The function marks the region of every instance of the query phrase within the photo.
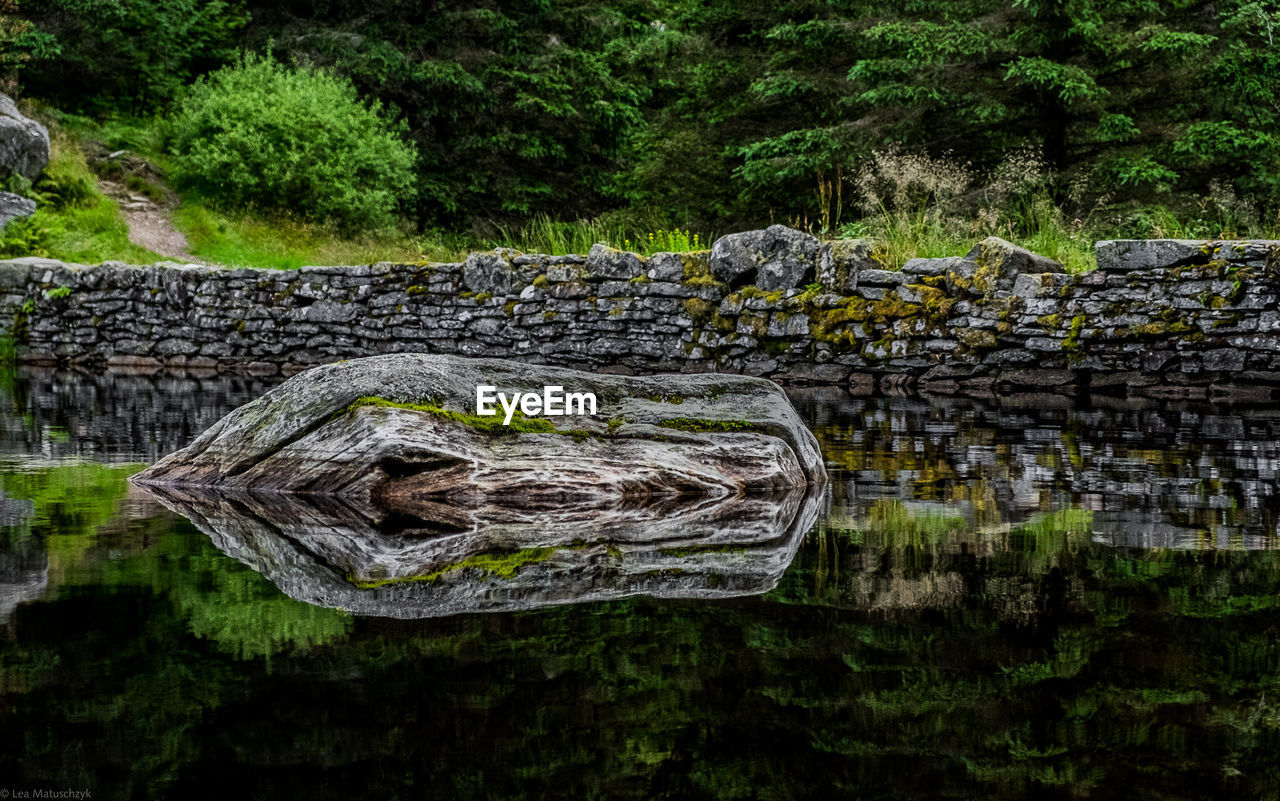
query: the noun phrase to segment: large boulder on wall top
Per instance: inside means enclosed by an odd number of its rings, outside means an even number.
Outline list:
[[[48,164],[50,153],[50,140],[48,130],[41,124],[23,115],[12,99],[0,94],[0,173],[20,175],[34,182]]]
[[[763,290],[774,290],[794,288],[814,279],[823,250],[823,244],[814,236],[782,225],[773,225],[765,229],[726,235],[713,242],[711,254],[711,269],[715,277],[734,288],[752,284]]]
[[[973,278],[975,289],[982,293],[989,294],[998,290],[1010,290],[1020,274],[1063,273],[1063,266],[1057,261],[1035,253],[995,236],[989,236],[974,246],[962,260],[969,266],[968,276]]]
[[[763,379],[722,375],[611,376],[543,366],[438,355],[391,354],[326,365],[304,372],[229,414],[188,446],[133,477],[140,484],[330,495],[418,517],[438,518],[442,507],[503,502],[533,506],[571,502],[579,509],[610,508],[655,496],[725,497],[747,492],[787,490],[822,483],[826,476],[817,443],[779,387]],[[496,416],[477,416],[477,387],[488,386],[508,397],[553,391],[594,395],[595,413],[542,416],[532,403],[505,426],[501,406]]]

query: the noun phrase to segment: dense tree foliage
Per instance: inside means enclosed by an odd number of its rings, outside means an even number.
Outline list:
[[[51,101],[70,111],[138,113],[156,108],[174,97],[193,77],[219,65],[234,54],[235,36],[249,18],[240,0],[19,0],[21,12],[29,17],[38,30],[52,37],[52,43],[40,48],[23,77],[27,92]]]
[[[1102,0],[785,0],[778,2],[707,0],[629,0],[615,3],[364,0],[357,2],[262,2],[258,0],[55,0],[21,7],[46,43],[23,65],[24,91],[69,108],[100,112],[168,108],[196,75],[228,60],[233,48],[270,52],[283,61],[332,68],[407,119],[409,137],[422,155],[416,178],[419,220],[438,225],[519,220],[537,212],[568,219],[624,209],[715,227],[797,217],[829,222],[846,208],[872,153],[895,150],[951,160],[980,180],[1019,153],[1048,167],[1058,202],[1194,204],[1213,194],[1272,218],[1280,200],[1280,4],[1275,0],[1200,1]]]

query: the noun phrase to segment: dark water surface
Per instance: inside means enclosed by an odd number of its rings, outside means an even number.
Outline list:
[[[712,598],[629,598],[407,620],[354,614],[296,599],[125,479],[266,388],[250,380],[101,377],[34,372],[0,384],[0,789],[90,789],[94,798],[1072,798],[1275,798],[1280,791],[1280,541],[1280,410],[1108,401],[1073,406],[1054,398],[958,399],[855,398],[833,391],[797,391],[794,400],[819,437],[831,469],[830,498],[762,594]]]

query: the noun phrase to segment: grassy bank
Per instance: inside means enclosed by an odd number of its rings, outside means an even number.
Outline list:
[[[77,138],[54,125],[51,129],[51,160],[42,177],[26,193],[38,202],[37,211],[31,218],[11,223],[0,236],[0,255],[7,257],[36,255],[84,263],[118,260],[134,263],[151,263],[160,257],[129,242],[127,225],[116,203],[99,190],[96,177],[90,168]]]
[[[421,234],[400,228],[351,234],[288,214],[228,210],[194,194],[174,191],[162,178],[170,169],[160,125],[134,122],[98,122],[36,109],[34,113],[51,127],[53,157],[44,177],[26,192],[41,205],[32,219],[10,225],[0,240],[0,255],[7,257],[34,255],[86,263],[114,260],[149,264],[163,257],[129,242],[127,220],[115,201],[100,190],[99,179],[108,178],[169,207],[174,227],[185,236],[191,256],[216,265],[293,269],[308,264],[346,264],[458,260],[470,251],[500,247],[557,255],[587,252],[595,242],[642,253],[700,250],[708,247],[716,232],[697,232],[665,226],[658,215],[609,215],[591,220],[561,221],[542,215],[484,237],[437,230]],[[1062,263],[1069,272],[1084,272],[1096,266],[1093,245],[1097,239],[1162,237],[1231,238],[1238,227],[1253,237],[1280,237],[1277,224],[1241,223],[1241,212],[1230,196],[1202,201],[1191,214],[1180,215],[1165,208],[1094,209],[1080,216],[1072,216],[1050,198],[1040,181],[1013,183],[983,203],[961,205],[945,191],[946,167],[939,162],[880,159],[874,181],[861,188],[860,218],[842,225],[830,225],[830,236],[870,238],[876,258],[892,269],[912,258],[961,255],[986,236],[997,235]],[[129,172],[102,154],[127,151],[145,167],[145,175]],[[803,221],[792,221],[792,226],[814,228]]]
[[[206,262],[230,266],[293,269],[306,265],[364,264],[381,261],[412,262],[425,258],[450,261],[458,252],[422,243],[398,231],[369,232],[352,237],[343,237],[326,227],[284,215],[260,216],[227,213],[187,199],[173,211],[174,226],[188,239],[190,253]]]

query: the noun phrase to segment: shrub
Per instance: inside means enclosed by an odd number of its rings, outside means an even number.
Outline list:
[[[176,158],[175,179],[213,201],[227,205],[290,210],[319,221],[331,221],[348,230],[386,227],[394,223],[398,204],[411,198],[416,150],[402,139],[406,125],[389,121],[376,101],[366,107],[349,81],[324,70],[287,67],[269,57],[241,56],[236,62],[199,80],[180,102],[173,121],[171,149]]]

